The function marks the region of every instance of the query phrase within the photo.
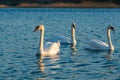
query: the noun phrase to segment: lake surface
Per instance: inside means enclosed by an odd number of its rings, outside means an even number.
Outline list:
[[[40,8],[0,8],[0,80],[120,80],[120,9],[118,8],[99,8],[101,9],[93,8]],[[71,26],[72,22],[76,22],[76,37],[77,43],[76,50],[71,49],[70,45],[61,45],[60,50],[60,52],[56,58],[46,57],[44,59],[40,59],[38,54],[37,56],[36,53],[38,47],[39,39],[39,32],[37,32],[33,33],[34,28],[38,25],[40,24],[44,24],[45,28],[45,38],[53,36],[62,35],[69,37],[71,37]],[[112,24],[115,28],[115,33],[111,32],[111,35],[113,43],[115,47],[115,51],[113,53],[109,54],[108,55],[108,51],[89,51],[84,49],[83,46],[85,42],[91,39],[99,39],[103,41],[107,42],[106,31],[108,25]]]

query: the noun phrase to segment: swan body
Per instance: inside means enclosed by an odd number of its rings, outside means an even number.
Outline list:
[[[114,50],[114,47],[112,43],[110,34],[110,30],[114,31],[114,27],[113,27],[110,25],[109,27],[108,25],[107,32],[108,44],[100,40],[93,39],[93,40],[88,41],[86,45],[84,47],[85,49],[94,50]]]
[[[44,54],[55,54],[59,52],[60,51],[59,46],[60,48],[60,42],[59,41],[57,42],[50,43],[50,46],[46,48],[44,48]]]
[[[67,37],[63,36],[54,36],[50,38],[47,38],[46,41],[49,42],[53,42],[60,41],[61,44],[71,44],[72,43],[75,47],[76,44],[75,31],[76,28],[75,23],[72,23],[71,32],[71,39]]]
[[[104,50],[109,49],[108,44],[107,44],[104,42],[100,40],[92,39],[94,40],[90,40],[90,41],[86,43],[89,45],[84,46],[84,48],[92,50]]]
[[[43,43],[44,45],[44,34],[45,28],[44,30],[44,25],[41,25],[37,26],[34,30],[34,32],[40,30],[41,32],[39,46],[39,52],[41,55],[48,56],[56,54],[60,51],[60,42],[58,41],[59,42],[54,42],[49,44],[49,47],[45,48],[44,49]]]

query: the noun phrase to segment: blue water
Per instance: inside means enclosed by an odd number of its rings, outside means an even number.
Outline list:
[[[120,9],[118,8],[105,8],[103,9],[91,8],[40,8],[0,8],[0,80],[120,80]],[[69,37],[71,37],[70,32],[72,22],[76,22],[76,36],[77,42],[76,51],[70,48],[70,45],[61,45],[60,52],[56,58],[45,57],[42,61],[36,53],[38,47],[39,39],[39,32],[33,33],[34,28],[38,25],[40,24],[44,24],[45,28],[45,38],[55,35],[63,35]],[[115,33],[111,33],[112,40],[115,47],[115,51],[111,54],[110,53],[109,55],[107,51],[97,52],[99,51],[90,51],[83,49],[83,44],[84,46],[85,42],[91,39],[99,39],[103,41],[107,42],[106,33],[106,29],[108,25],[112,24],[115,28]]]

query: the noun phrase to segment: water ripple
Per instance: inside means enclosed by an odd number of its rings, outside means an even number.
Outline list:
[[[56,79],[63,80],[119,80],[120,78],[120,73],[119,75],[120,69],[120,53],[120,49],[119,51],[120,45],[120,34],[119,22],[120,20],[120,9],[118,8],[110,9],[112,8],[106,9],[108,8],[102,9],[92,8],[88,9],[70,8],[59,8],[61,9],[55,8],[20,8],[22,9],[16,8],[1,8],[0,11],[0,35],[1,33],[0,40],[0,80],[58,80]],[[43,24],[45,25],[45,38],[47,38],[53,36],[63,35],[64,36],[71,37],[71,25],[72,21],[76,23],[76,36],[77,44],[76,49],[71,49],[70,45],[66,44],[65,45],[61,45],[60,50],[60,52],[56,58],[45,57],[44,59],[40,60],[40,55],[36,55],[36,52],[38,48],[39,41],[39,37],[40,33],[39,32],[35,33],[32,32],[36,25]],[[107,51],[88,51],[83,49],[83,46],[86,42],[87,41],[91,39],[99,39],[103,41],[107,42],[106,33],[106,29],[109,24],[111,24],[115,26],[115,30],[116,30],[115,34],[111,34],[111,36],[113,43],[115,47],[115,51],[111,54],[110,53],[109,55]]]

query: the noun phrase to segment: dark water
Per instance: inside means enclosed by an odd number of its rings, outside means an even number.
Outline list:
[[[94,8],[88,8],[90,9],[84,8],[64,8],[66,9],[60,8],[7,8],[1,8],[0,11],[0,80],[38,80],[36,79],[43,80],[120,80],[120,25],[120,9],[118,8],[111,9],[109,8],[100,9]],[[76,51],[72,50],[69,45],[62,45],[61,48],[60,52],[57,58],[45,58],[40,62],[41,60],[38,55],[36,57],[36,53],[39,41],[39,32],[35,33],[33,33],[34,28],[38,25],[40,24],[44,24],[46,30],[45,34],[45,38],[55,35],[62,35],[66,36],[71,37],[70,33],[71,25],[72,21],[76,23],[76,29],[77,27],[76,34],[77,42]],[[104,41],[107,42],[106,33],[106,29],[109,24],[112,24],[115,28],[115,33],[111,33],[112,40],[115,47],[115,51],[111,54],[110,53],[109,55],[107,51],[97,52],[99,51],[88,51],[83,49],[83,46],[86,41],[92,39],[99,39]]]

